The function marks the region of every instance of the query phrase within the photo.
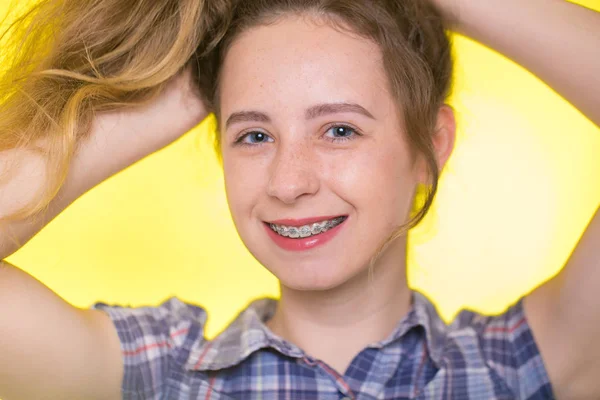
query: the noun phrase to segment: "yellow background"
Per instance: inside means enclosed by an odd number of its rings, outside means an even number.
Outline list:
[[[505,58],[465,38],[456,36],[456,86],[452,102],[458,113],[460,126],[459,141],[443,178],[435,207],[425,222],[412,233],[409,275],[411,284],[429,295],[447,320],[464,306],[488,313],[498,312],[561,269],[600,201],[600,130],[532,75]],[[208,333],[211,337],[254,297],[278,294],[277,281],[250,256],[238,238],[228,212],[223,187],[222,171],[211,148],[210,131],[214,121],[209,119],[174,144],[140,162],[87,193],[9,260],[35,276],[71,303],[86,308],[96,301],[129,305],[157,304],[172,295],[205,306],[210,313]],[[600,0],[582,0],[578,3],[600,10]],[[9,2],[0,0],[0,13]]]

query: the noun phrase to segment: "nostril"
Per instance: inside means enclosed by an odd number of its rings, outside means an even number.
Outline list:
[[[277,171],[272,175],[267,188],[267,193],[272,197],[274,197],[287,204],[292,203],[302,196],[314,194],[319,190],[319,182],[318,178],[313,172],[299,169],[295,170]]]

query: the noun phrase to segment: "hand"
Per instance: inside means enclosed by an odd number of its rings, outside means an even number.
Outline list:
[[[147,138],[156,144],[156,148],[148,150],[156,150],[174,141],[200,123],[208,114],[197,87],[193,80],[192,69],[187,67],[169,82],[162,93],[150,103],[138,109],[139,113],[135,119],[142,118],[138,123],[150,129],[138,133],[144,135],[148,133],[153,136]]]
[[[447,22],[448,20],[450,28],[454,30],[458,29],[459,25],[459,19],[461,12],[461,8],[464,2],[463,0],[432,0],[432,3],[439,9]]]
[[[200,94],[193,80],[192,70],[188,67],[170,80],[161,92],[151,99],[134,107],[99,113],[95,116],[89,137],[80,144],[75,160],[90,165],[86,168],[82,166],[74,167],[90,171],[84,181],[84,187],[88,189],[141,159],[159,150],[175,141],[200,123],[208,114]],[[106,158],[105,154],[112,154],[111,158]]]

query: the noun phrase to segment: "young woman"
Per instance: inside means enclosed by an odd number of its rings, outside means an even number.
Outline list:
[[[11,399],[346,399],[587,399],[600,398],[600,315],[595,294],[600,287],[600,218],[596,215],[562,273],[495,318],[463,312],[451,326],[445,326],[428,299],[408,288],[405,275],[406,231],[423,217],[432,201],[439,174],[454,147],[455,124],[452,109],[445,105],[451,74],[450,49],[441,16],[454,28],[497,49],[533,71],[596,123],[600,125],[600,15],[564,0],[436,0],[434,5],[422,0],[264,0],[258,1],[164,0],[160,2],[122,0],[64,1],[45,0],[14,27],[34,27],[20,36],[21,50],[3,83],[5,96],[0,111],[0,159],[7,176],[0,204],[3,219],[0,257],[6,258],[74,200],[101,181],[180,136],[213,111],[217,116],[227,195],[235,225],[248,250],[281,281],[281,300],[253,302],[225,331],[212,341],[203,339],[205,313],[199,307],[172,299],[157,307],[130,309],[98,304],[91,310],[75,309],[30,276],[5,262],[0,270],[0,398]],[[423,203],[411,210],[418,185],[429,187]]]

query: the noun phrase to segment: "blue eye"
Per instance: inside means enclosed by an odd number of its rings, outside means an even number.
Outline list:
[[[246,134],[237,139],[236,143],[247,145],[257,145],[265,143],[272,142],[273,140],[266,133],[258,131],[254,131]]]
[[[350,140],[359,135],[357,131],[353,128],[345,125],[334,125],[329,128],[326,132],[326,136],[327,136],[329,140],[336,142],[345,141]]]

